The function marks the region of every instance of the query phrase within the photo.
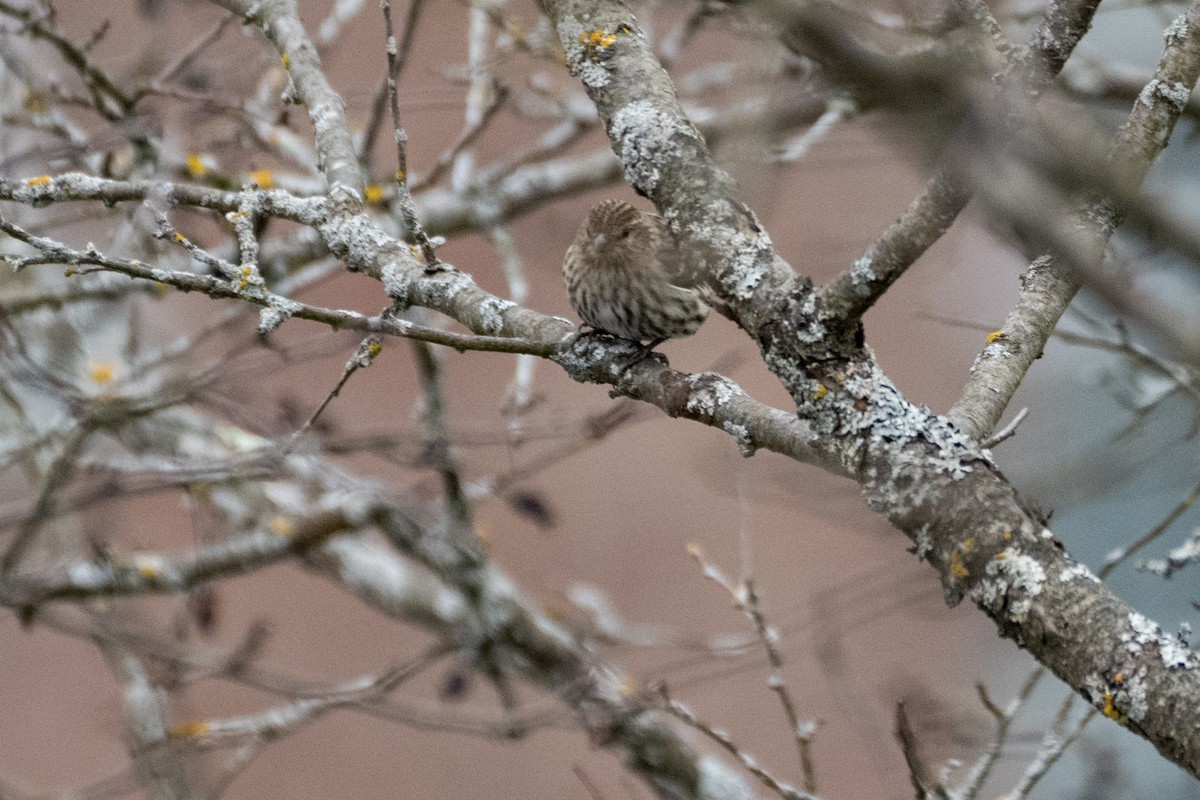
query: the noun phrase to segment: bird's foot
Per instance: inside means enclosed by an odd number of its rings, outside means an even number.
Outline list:
[[[667,337],[663,337],[652,340],[648,343],[639,347],[638,351],[631,356],[624,360],[621,370],[622,376],[635,366],[639,364],[654,354],[654,349],[665,341]],[[667,362],[665,356],[658,354],[662,359],[665,365]]]

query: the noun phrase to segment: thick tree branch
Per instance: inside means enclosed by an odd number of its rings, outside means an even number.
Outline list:
[[[329,83],[322,68],[317,49],[302,25],[294,0],[213,0],[218,4],[247,21],[256,22],[277,49],[288,72],[297,97],[307,108],[316,139],[319,167],[326,179],[329,198],[338,208],[351,213],[361,208],[364,196],[364,181],[346,117],[343,99]]]
[[[347,267],[376,277],[396,304],[428,307],[452,317],[480,336],[523,343],[553,357],[574,379],[612,384],[617,392],[727,431],[747,453],[764,446],[857,479],[871,504],[914,540],[918,554],[938,568],[949,602],[967,596],[993,617],[1003,634],[1019,642],[1101,711],[1143,735],[1171,759],[1200,775],[1200,682],[1196,655],[1115,597],[1062,550],[971,439],[951,422],[905,400],[872,360],[854,316],[833,312],[779,256],[751,211],[735,197],[732,180],[713,162],[703,138],[682,111],[672,86],[625,7],[613,1],[548,0],[570,67],[580,75],[604,122],[626,180],[658,205],[701,276],[759,345],[767,364],[793,396],[797,415],[761,406],[721,376],[680,374],[651,359],[622,370],[634,346],[601,335],[577,336],[568,322],[533,312],[485,292],[467,275],[444,264],[432,269],[359,210],[361,188],[345,123],[290,3],[277,0],[256,6],[229,1],[243,13],[254,10],[288,60],[299,97],[309,106],[332,199],[301,200],[284,193],[258,193],[259,211],[311,225]],[[471,562],[424,529],[383,507],[371,520],[404,552],[468,598],[445,613],[463,648],[480,648],[479,636],[498,646],[511,668],[565,695],[598,741],[622,748],[640,773],[666,797],[719,797],[745,791],[735,778],[687,745],[647,702],[627,691],[624,677],[598,661],[518,595],[511,582],[490,564]],[[75,199],[74,190],[105,200],[118,186],[76,176],[0,183],[0,197],[27,203]],[[231,212],[244,212],[247,195],[157,184],[123,184],[121,200],[157,196]],[[369,602],[382,604],[398,572],[354,583],[329,542],[312,553],[312,562]],[[542,182],[510,202],[543,198],[611,176],[611,158],[595,159],[569,184],[545,170],[532,176]],[[494,211],[454,198],[453,214],[466,225],[495,225]],[[296,479],[320,481],[329,493],[343,489],[322,461]],[[1086,10],[1088,4],[1063,3],[1054,8]]]
[[[994,428],[1034,360],[1038,358],[1063,313],[1084,280],[1104,281],[1096,268],[1102,263],[1104,248],[1123,218],[1122,209],[1107,198],[1096,198],[1077,214],[1076,230],[1061,234],[1049,230],[1062,246],[1058,252],[1069,261],[1047,255],[1034,261],[1023,275],[1020,299],[1000,330],[989,336],[989,343],[972,368],[972,378],[948,415],[974,436],[984,437]],[[1136,192],[1156,158],[1164,149],[1200,75],[1200,8],[1195,4],[1167,29],[1165,49],[1153,78],[1140,93],[1108,154],[1110,172],[1125,194]],[[1005,192],[1006,181],[992,181],[982,177],[979,182],[989,200],[1013,210],[1012,218],[1019,218],[1021,201]],[[1028,218],[1027,224],[1042,223],[1040,219]],[[1032,216],[1038,212],[1027,208],[1023,213]]]
[[[911,205],[855,263],[852,269],[821,289],[820,298],[832,314],[848,318],[861,317],[918,258],[946,233],[973,196],[973,188],[956,164],[943,164]],[[1099,0],[1061,0],[1048,7],[1042,22],[1029,43],[1012,57],[1007,67],[997,78],[997,94],[1019,94],[1027,104],[1034,102],[1051,83],[1089,28]]]
[[[1013,489],[961,431],[948,421],[905,401],[859,345],[856,330],[841,329],[823,310],[809,287],[781,262],[752,213],[734,197],[731,180],[713,161],[676,100],[670,80],[655,60],[627,9],[615,3],[549,0],[547,4],[572,70],[580,76],[606,124],[629,184],[655,201],[682,245],[695,254],[702,273],[742,327],[759,341],[766,362],[796,400],[799,414],[819,433],[818,446],[853,472],[872,505],[915,541],[918,553],[939,570],[948,602],[968,596],[994,619],[1003,635],[1014,639],[1100,710],[1150,740],[1167,757],[1200,776],[1200,659],[1105,588],[1087,569],[1071,560],[1043,524],[1026,510]]]

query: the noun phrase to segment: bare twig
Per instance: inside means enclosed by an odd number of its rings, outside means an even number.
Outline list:
[[[1027,701],[1046,673],[1045,668],[1037,668],[1032,671],[1016,695],[1003,709],[991,701],[983,684],[977,684],[977,691],[981,702],[993,717],[996,724],[996,729],[986,751],[977,761],[965,778],[959,794],[963,800],[976,800],[997,763],[1003,754],[1015,716],[1023,704]]]
[[[1192,508],[1200,497],[1200,484],[1197,484],[1187,496],[1181,501],[1155,526],[1131,544],[1122,548],[1106,557],[1105,561],[1098,573],[1099,578],[1105,578],[1122,563],[1163,535],[1182,515]]]
[[[949,791],[930,771],[920,756],[918,743],[909,723],[904,702],[896,704],[895,719],[895,735],[900,743],[909,772],[909,776],[918,800],[925,800],[930,797],[935,797],[941,800],[952,800]]]
[[[428,431],[427,446],[431,463],[441,476],[447,512],[450,521],[453,538],[464,551],[476,551],[475,533],[471,503],[464,491],[464,483],[460,474],[461,469],[450,445],[451,438],[446,418],[445,403],[437,358],[425,343],[414,341],[412,347],[423,392],[423,419]]]
[[[338,396],[349,379],[357,370],[370,366],[376,357],[382,349],[382,344],[378,336],[369,336],[361,342],[355,355],[346,362],[341,378],[303,426],[303,430],[311,429],[315,423],[334,398]]]
[[[1025,419],[1029,412],[1027,407],[1023,407],[1007,424],[981,443],[986,448],[993,448],[1015,435],[1020,425]]]
[[[419,177],[412,183],[411,190],[414,193],[420,192],[435,184],[465,150],[471,147],[484,132],[508,98],[508,91],[505,87],[497,85],[493,89],[490,100],[478,119],[461,132],[458,139],[442,153],[435,165],[428,173]]]
[[[157,73],[149,82],[147,86],[135,92],[131,99],[135,104],[148,94],[168,91],[164,85],[170,81],[181,71],[185,69],[208,47],[214,43],[235,20],[234,16],[230,15],[224,17],[205,33],[195,39],[191,45]]]
[[[201,750],[244,743],[247,739],[265,742],[292,734],[330,712],[341,708],[375,705],[406,681],[420,673],[440,656],[444,648],[439,646],[404,665],[391,668],[379,675],[362,677],[324,691],[320,695],[297,698],[290,703],[251,715],[222,719],[209,719],[185,722],[174,727],[167,735],[174,740],[186,740],[190,747]]]
[[[693,544],[689,546],[689,553],[701,566],[706,577],[715,582],[729,592],[737,608],[743,612],[752,624],[761,646],[766,654],[771,671],[766,684],[776,696],[785,715],[790,731],[796,744],[806,792],[814,795],[817,791],[814,760],[812,756],[811,743],[817,725],[813,722],[801,720],[786,682],[782,652],[778,646],[779,632],[768,625],[766,617],[761,608],[753,580],[748,576],[743,577],[739,584],[735,585],[712,564],[705,559],[699,547]]]
[[[385,4],[385,24],[388,28],[389,44],[388,49],[389,57],[387,73],[381,82],[372,101],[370,117],[366,127],[359,159],[369,173],[376,141],[383,124],[385,112],[388,108],[390,96],[398,90],[398,83],[409,58],[425,0],[410,0],[404,26],[404,33],[394,54],[391,45],[393,35],[390,31],[390,5]]]
[[[761,783],[786,800],[817,800],[816,796],[781,781],[759,765],[754,757],[746,753],[724,732],[704,722],[686,706],[670,696],[664,683],[660,688],[665,709],[671,714],[718,744],[738,761],[746,771],[755,776]]]
[[[1065,729],[1065,719],[1060,718],[1053,729],[1043,738],[1037,754],[1027,767],[1024,773],[1013,789],[1002,797],[1006,800],[1021,800],[1026,797],[1067,749],[1077,741],[1090,721],[1099,713],[1095,708],[1089,708],[1068,733]],[[1073,696],[1068,702],[1073,701]]]
[[[545,357],[557,352],[557,346],[512,338],[463,334],[423,326],[386,315],[369,317],[350,311],[309,305],[266,291],[259,286],[250,286],[254,273],[243,273],[241,269],[211,256],[182,236],[173,241],[231,276],[230,281],[213,276],[154,268],[138,260],[109,257],[96,250],[76,251],[56,241],[33,235],[0,218],[0,230],[43,251],[45,260],[38,262],[82,266],[78,273],[87,274],[89,266],[174,287],[185,292],[198,291],[215,298],[238,299],[264,307],[259,321],[266,331],[273,330],[286,318],[293,317],[320,322],[335,328],[343,328],[395,336],[447,346],[460,351],[475,350],[515,353],[528,353]],[[246,287],[240,284],[243,278],[247,281]]]
[[[134,101],[104,72],[95,66],[88,57],[85,48],[81,48],[59,33],[53,23],[53,16],[48,19],[38,12],[17,7],[4,0],[0,0],[0,13],[19,21],[31,35],[49,43],[80,76],[91,97],[91,104],[96,111],[110,121],[119,120],[130,112]]]
[[[10,572],[0,581],[0,604],[11,607],[32,606],[49,600],[145,594],[181,593],[214,578],[244,573],[307,551],[337,533],[359,527],[359,522],[349,518],[343,510],[334,510],[299,520],[282,517],[271,520],[267,528],[221,542],[174,554],[135,553],[128,560],[94,564],[79,562],[53,572],[25,574]]]

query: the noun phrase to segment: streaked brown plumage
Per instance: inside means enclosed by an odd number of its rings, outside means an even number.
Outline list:
[[[681,254],[661,217],[643,212],[622,201],[606,200],[592,208],[564,257],[563,272],[571,304],[578,315],[588,325],[628,339],[655,342],[690,335],[698,329],[709,312],[698,290],[684,279]]]

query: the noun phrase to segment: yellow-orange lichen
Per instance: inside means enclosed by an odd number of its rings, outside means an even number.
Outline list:
[[[93,383],[102,385],[111,382],[115,376],[115,366],[109,362],[102,362],[91,365],[90,372],[90,377]]]
[[[204,735],[210,728],[208,721],[199,720],[183,723],[176,726],[170,730],[169,735],[174,738],[193,738]]]
[[[1113,701],[1115,697],[1111,694],[1107,693],[1103,695],[1104,701],[1104,706],[1101,710],[1105,716],[1116,721],[1121,724],[1126,725],[1129,717],[1116,708]]]
[[[189,176],[195,178],[202,177],[208,172],[208,168],[204,161],[203,157],[198,154],[190,153],[185,156],[185,162],[186,170]]]
[[[272,188],[274,181],[272,171],[265,169],[252,171],[249,175],[249,179],[261,189],[268,189]]]
[[[607,33],[601,29],[595,29],[579,34],[578,43],[589,48],[606,48],[614,44],[618,35]]]

